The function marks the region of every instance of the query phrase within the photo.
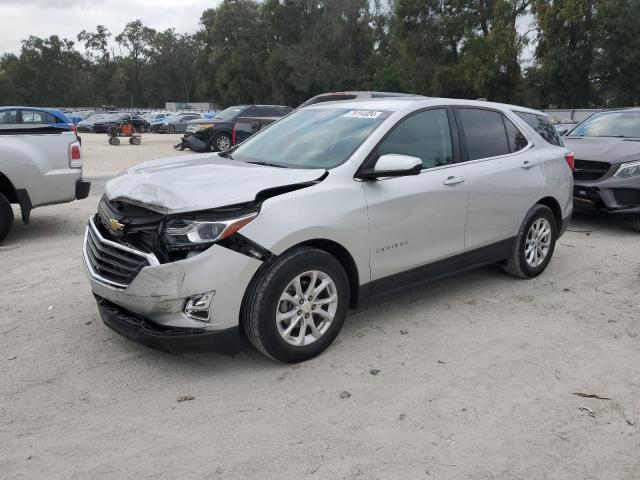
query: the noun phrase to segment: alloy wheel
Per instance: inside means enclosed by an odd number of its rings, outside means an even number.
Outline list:
[[[316,270],[311,270],[297,276],[286,286],[279,299],[275,315],[276,323],[279,334],[288,344],[298,347],[308,345],[316,341],[326,333],[335,317],[338,304],[338,293],[334,282],[326,273]]]
[[[525,244],[525,260],[530,267],[536,268],[544,262],[550,250],[552,230],[550,222],[545,218],[538,218],[532,224],[527,233]]]
[[[230,138],[225,135],[220,135],[216,140],[216,146],[219,151],[223,151],[229,149],[231,145]]]

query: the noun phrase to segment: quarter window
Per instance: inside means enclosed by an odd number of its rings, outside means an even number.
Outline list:
[[[504,117],[505,129],[506,127],[509,146],[512,152],[516,152],[522,150],[529,143],[525,137],[520,131],[508,118]]]
[[[393,154],[402,154],[416,157],[422,160],[423,168],[430,168],[450,164],[453,160],[451,136],[447,112],[444,108],[420,112],[406,119],[396,127],[378,147],[378,155]]]
[[[564,146],[563,142],[558,134],[556,129],[549,119],[545,116],[522,112],[514,112],[538,133],[544,140],[553,145],[560,146]]]
[[[495,111],[469,108],[460,108],[458,111],[462,122],[468,155],[468,159],[472,160],[486,158],[503,155],[510,153],[510,149],[501,113]]]

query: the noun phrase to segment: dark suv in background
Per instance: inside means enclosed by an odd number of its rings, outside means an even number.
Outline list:
[[[640,231],[640,108],[629,108],[598,113],[585,120],[568,133],[563,139],[567,147],[574,152],[575,158],[574,183],[574,204],[576,209],[613,214],[629,218],[635,230]]]
[[[279,105],[240,105],[229,107],[216,115],[213,119],[199,119],[191,121],[187,128],[187,132],[193,133],[206,128],[212,128],[210,136],[212,149],[215,151],[222,151],[231,147],[233,143],[232,139],[234,126],[237,118],[242,117],[281,117],[293,111],[291,107]]]

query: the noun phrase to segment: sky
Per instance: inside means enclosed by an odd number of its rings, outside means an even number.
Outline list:
[[[95,31],[96,25],[101,24],[106,26],[114,36],[122,31],[127,22],[140,18],[144,25],[159,30],[174,28],[180,33],[194,33],[199,27],[199,21],[201,14],[205,9],[217,6],[221,0],[0,0],[0,54],[8,52],[19,53],[22,40],[31,35],[46,37],[54,34],[76,41],[77,34],[82,30]]]

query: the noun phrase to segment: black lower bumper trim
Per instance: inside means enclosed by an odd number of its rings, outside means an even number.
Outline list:
[[[91,183],[80,180],[79,179],[76,183],[76,189],[75,198],[78,200],[84,199],[88,197],[90,190]]]
[[[147,346],[153,349],[171,353],[215,352],[229,355],[233,355],[239,351],[240,347],[239,327],[216,331],[162,326],[140,317],[116,305],[101,297],[96,296],[99,311],[105,325],[128,339]]]
[[[32,205],[29,194],[26,189],[16,189],[16,196],[19,204],[21,208],[21,213],[22,219],[24,224],[29,224],[30,218],[30,214],[32,210]]]
[[[567,230],[571,220],[571,215],[566,216],[568,217],[563,218],[560,227],[559,225],[558,237],[556,238],[560,238],[566,231]]]

